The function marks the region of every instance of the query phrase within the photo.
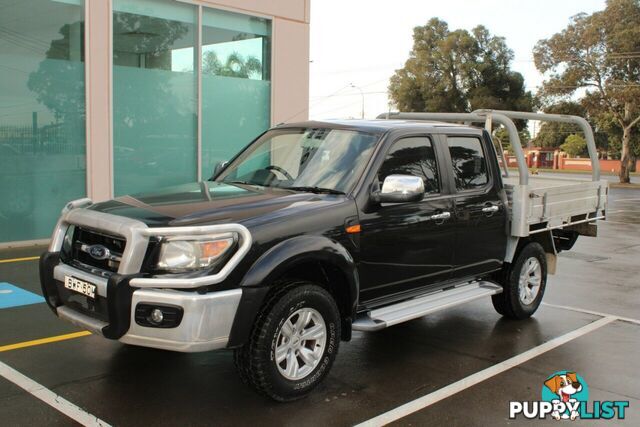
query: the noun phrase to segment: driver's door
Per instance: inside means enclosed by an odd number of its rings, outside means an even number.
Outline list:
[[[442,182],[438,158],[438,148],[430,135],[401,137],[392,144],[376,177],[382,185],[385,177],[392,174],[413,175],[423,178],[426,192],[422,201],[402,203],[383,203],[368,213],[361,213],[360,222],[361,261],[359,267],[361,287],[361,302],[366,302],[419,288],[433,286],[450,278],[453,261],[453,247],[455,236],[455,216],[452,196]],[[449,212],[450,218],[435,219],[433,215],[446,216]]]

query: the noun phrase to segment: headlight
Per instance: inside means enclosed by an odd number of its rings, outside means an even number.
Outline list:
[[[223,236],[204,238],[170,238],[162,242],[157,267],[158,269],[167,271],[178,272],[190,271],[208,268],[214,265],[233,245],[236,239],[235,236],[227,234]]]

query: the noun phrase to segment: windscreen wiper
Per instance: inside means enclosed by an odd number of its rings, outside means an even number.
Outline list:
[[[238,181],[221,181],[222,183],[229,184],[250,185],[253,186],[258,186],[260,185],[249,182],[245,181],[241,181],[237,180]]]
[[[292,186],[290,187],[284,187],[282,188],[292,190],[294,191],[309,192],[317,194],[327,194],[344,195],[345,193],[341,191],[333,189],[314,186]]]

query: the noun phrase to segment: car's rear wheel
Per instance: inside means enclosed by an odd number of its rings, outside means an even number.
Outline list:
[[[547,272],[546,255],[541,245],[533,241],[522,248],[513,263],[508,266],[502,273],[500,281],[503,287],[503,293],[492,296],[492,301],[496,311],[506,317],[517,319],[526,319],[535,313],[541,303],[546,286]]]
[[[234,359],[241,378],[259,392],[279,401],[289,401],[303,397],[319,384],[329,371],[337,354],[340,337],[340,314],[336,304],[331,295],[323,288],[313,283],[288,281],[277,285],[279,290],[270,297],[259,314],[250,339],[243,347],[235,350]]]

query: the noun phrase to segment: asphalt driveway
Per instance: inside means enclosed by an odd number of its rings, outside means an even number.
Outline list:
[[[640,321],[640,190],[612,189],[607,221],[601,223],[598,238],[581,238],[571,252],[562,253],[557,275],[550,277],[544,304],[533,318],[519,322],[503,320],[494,311],[489,300],[481,300],[375,333],[355,333],[352,341],[341,345],[337,361],[327,379],[310,397],[294,403],[277,404],[256,395],[237,378],[229,351],[194,354],[181,354],[124,345],[87,334],[57,319],[40,299],[36,257],[44,248],[0,251],[0,271],[0,423],[4,425],[71,425],[75,419],[114,425],[350,425],[367,422],[373,425],[389,422],[404,425],[491,425],[526,424],[524,419],[509,420],[509,401],[539,401],[543,381],[554,372],[567,369],[579,373],[589,386],[590,400],[630,402],[625,420],[606,420],[606,424],[640,425]],[[555,426],[553,419],[542,422]],[[15,384],[27,384],[26,390]]]

